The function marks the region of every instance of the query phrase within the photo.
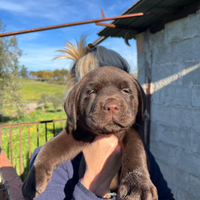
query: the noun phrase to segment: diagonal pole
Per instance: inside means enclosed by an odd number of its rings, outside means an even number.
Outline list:
[[[48,30],[53,29],[67,27],[73,26],[86,24],[99,22],[104,21],[114,20],[118,19],[122,19],[136,17],[144,16],[155,15],[159,15],[171,13],[175,12],[173,11],[169,11],[155,12],[151,12],[143,13],[143,12],[131,14],[123,15],[112,17],[105,18],[105,16],[103,10],[101,9],[102,14],[103,18],[91,20],[82,21],[78,22],[75,22],[63,24],[51,26],[44,27],[38,28],[29,29],[25,30],[11,32],[5,33],[0,34],[0,37],[15,35],[16,35],[33,32]]]

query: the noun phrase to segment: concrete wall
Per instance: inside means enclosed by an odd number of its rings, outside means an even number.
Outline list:
[[[137,35],[138,59],[138,78],[140,82],[145,88],[146,78],[148,74],[152,77],[151,91],[151,131],[150,150],[154,155],[165,177],[177,200],[195,200],[200,199],[200,10],[196,13],[192,14],[185,18],[166,24],[163,30],[153,34],[147,31]]]

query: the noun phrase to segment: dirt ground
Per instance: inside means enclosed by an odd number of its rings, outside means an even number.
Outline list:
[[[25,114],[27,114],[31,112],[35,111],[35,109],[39,106],[41,106],[36,103],[29,103],[31,104],[26,104],[23,108]]]

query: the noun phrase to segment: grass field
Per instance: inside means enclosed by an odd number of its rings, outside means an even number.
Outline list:
[[[9,124],[25,122],[44,121],[49,120],[62,119],[66,119],[66,115],[64,111],[60,106],[56,112],[50,104],[45,107],[45,111],[38,107],[36,110],[29,113],[19,118],[17,117],[12,117],[14,109],[12,105],[6,106],[5,111],[6,116],[4,121],[0,123],[0,124]],[[21,91],[22,95],[22,99],[26,104],[35,102],[36,104],[40,98],[40,95],[43,93],[54,95],[61,97],[66,87],[62,85],[49,84],[45,82],[34,81],[28,80],[22,80],[23,84]],[[19,133],[19,127],[12,127],[12,142],[13,150],[12,148],[13,158],[13,165],[17,172],[20,177],[20,156]],[[23,156],[24,170],[23,177],[25,178],[28,172],[29,168],[29,158],[28,151],[29,153],[28,136],[28,126],[23,126],[21,130],[22,136],[22,148]],[[9,132],[9,128],[1,128],[2,140],[2,148],[5,153],[9,159],[11,159],[10,136]],[[37,125],[30,125],[31,154],[37,146]],[[39,145],[43,145],[45,142],[45,124],[41,124],[39,127]],[[47,136],[48,140],[54,136],[53,131],[53,123],[48,123],[47,128]],[[59,133],[61,130],[59,122],[55,122],[55,133]],[[63,127],[66,125],[63,123]]]
[[[65,90],[65,86],[63,85],[52,84],[48,84],[47,82],[36,81],[30,80],[22,79],[23,86],[21,90],[22,98],[22,100],[30,103],[33,102],[37,102],[40,98],[41,94],[44,93],[53,95],[53,94],[59,97],[61,97]]]
[[[65,90],[65,86],[63,85],[53,84],[49,84],[46,82],[36,81],[24,79],[21,80],[23,85],[21,91],[20,90],[22,97],[22,103],[25,105],[31,103],[38,103],[40,97],[43,93],[51,95],[56,95],[57,97],[62,99]],[[56,117],[60,118],[60,112],[53,112],[53,108],[50,106],[47,111],[43,112],[41,111],[37,112],[37,110],[26,115],[20,118],[16,117],[16,113],[14,113],[15,109],[12,105],[6,105],[4,108],[4,116],[7,119],[2,122],[0,120],[0,124],[11,123],[26,122],[30,121],[34,121],[49,120],[47,119],[54,117],[52,118],[56,119]],[[61,110],[61,106],[57,109]]]

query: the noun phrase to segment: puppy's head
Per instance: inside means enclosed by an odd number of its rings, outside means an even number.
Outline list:
[[[92,71],[83,77],[73,88],[69,94],[66,100],[65,106],[65,110],[68,117],[68,125],[75,131],[78,125],[85,129],[97,134],[107,134],[119,132],[130,127],[135,123],[142,123],[143,104],[142,100],[142,96],[140,86],[137,81],[132,78],[129,74],[115,67],[106,67],[108,66],[98,68]]]

